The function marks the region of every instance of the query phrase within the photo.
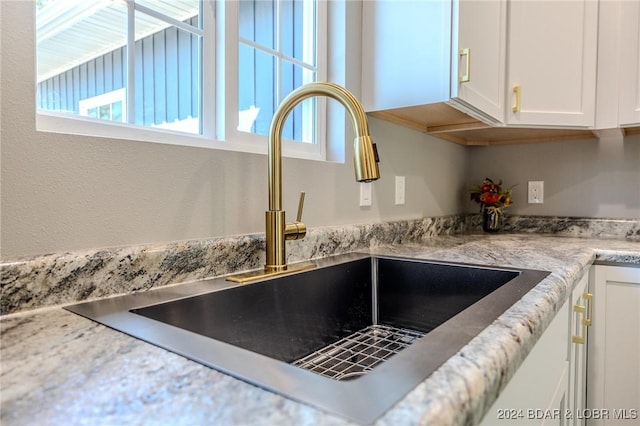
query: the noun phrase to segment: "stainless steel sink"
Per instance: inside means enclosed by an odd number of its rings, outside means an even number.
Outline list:
[[[248,284],[230,283],[221,278],[186,284],[66,307],[71,311],[259,386],[361,423],[371,423],[435,370],[545,277],[549,272],[388,257],[373,257],[363,254],[350,254],[320,260],[316,269]]]

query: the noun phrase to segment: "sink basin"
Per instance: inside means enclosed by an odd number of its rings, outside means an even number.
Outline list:
[[[320,260],[316,269],[248,284],[231,283],[221,278],[185,284],[67,307],[71,311],[259,386],[361,423],[371,423],[435,370],[545,277],[548,272],[390,257],[349,254]]]

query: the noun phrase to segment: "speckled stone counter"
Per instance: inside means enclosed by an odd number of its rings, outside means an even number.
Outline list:
[[[140,291],[175,283],[204,279],[262,267],[265,259],[264,233],[126,247],[105,248],[75,252],[57,253],[0,260],[0,286],[2,293],[0,304],[0,315],[38,308]],[[427,243],[435,236],[452,235],[481,229],[481,218],[478,214],[431,217],[380,223],[310,228],[305,239],[287,242],[287,263],[301,261],[392,244]],[[640,242],[640,220],[624,219],[599,219],[560,217],[505,216],[504,232],[546,234],[599,238],[614,238]]]
[[[162,244],[110,248],[9,259],[0,262],[0,286],[2,290],[0,314],[7,314],[42,307],[62,304],[145,290],[170,284],[209,278],[262,267],[265,259],[264,233],[174,242]],[[305,239],[287,242],[287,263],[365,249],[382,244],[422,241],[433,236],[460,233],[465,229],[465,217],[458,215],[371,224],[310,228]],[[640,229],[640,222],[634,225]]]
[[[1,425],[57,425],[61,424],[124,425],[144,424],[201,425],[344,425],[349,423],[343,419],[261,389],[63,310],[57,306],[2,316],[1,377]],[[547,270],[552,273],[378,420],[377,425],[423,424],[436,425],[457,425],[478,423],[566,299],[568,293],[595,260],[640,264],[640,243],[627,239],[595,239],[522,234],[466,234],[427,238],[417,244],[394,244],[370,248],[376,254],[393,254],[429,259]]]

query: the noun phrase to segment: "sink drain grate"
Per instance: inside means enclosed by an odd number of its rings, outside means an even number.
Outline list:
[[[294,365],[336,380],[351,380],[363,375],[398,352],[412,344],[416,340],[424,335],[424,333],[381,325],[372,325],[306,356],[292,363]]]

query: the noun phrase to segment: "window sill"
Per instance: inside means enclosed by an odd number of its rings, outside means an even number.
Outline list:
[[[207,136],[191,134],[164,129],[147,128],[124,123],[110,122],[102,122],[98,120],[83,117],[69,116],[63,113],[37,111],[36,116],[36,131],[43,132],[66,134],[152,143],[158,143],[179,146],[204,148],[266,155],[268,149],[266,136],[247,134],[247,141],[236,141],[230,142],[220,141]],[[326,161],[323,155],[319,153],[296,149],[295,143],[283,141],[283,153],[284,157],[320,161]]]

